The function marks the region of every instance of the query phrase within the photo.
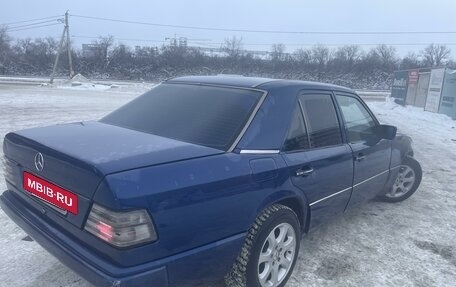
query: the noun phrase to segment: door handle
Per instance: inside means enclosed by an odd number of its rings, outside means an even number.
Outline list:
[[[363,153],[359,153],[355,158],[355,160],[359,162],[365,159],[366,157]]]
[[[296,176],[306,176],[312,173],[313,171],[314,173],[314,169],[312,167],[308,167],[304,169],[300,169],[296,171]]]

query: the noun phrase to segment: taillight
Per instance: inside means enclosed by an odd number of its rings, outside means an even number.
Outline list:
[[[5,179],[8,181],[13,182],[13,165],[14,165],[9,159],[4,156],[3,155],[2,162],[3,170]]]
[[[112,245],[119,247],[127,247],[143,243],[155,241],[157,239],[157,235],[149,215],[146,210],[138,210],[123,212],[112,211],[95,204],[94,204],[91,210],[85,226],[85,230]]]

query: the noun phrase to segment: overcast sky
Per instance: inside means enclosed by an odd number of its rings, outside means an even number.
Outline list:
[[[16,0],[12,1],[2,0],[0,12],[0,23],[5,23],[57,15],[69,10],[71,14],[155,23],[237,29],[299,31],[423,31],[456,31],[456,0],[417,0],[413,1],[387,0],[319,0],[311,1],[283,0],[279,1],[255,0],[227,0],[223,1],[195,0],[188,1],[180,0],[153,1],[141,0],[117,1],[109,0],[46,0],[34,1]],[[160,45],[166,37],[181,36],[191,39],[189,45],[217,46],[227,37],[235,35],[243,38],[244,47],[251,50],[269,50],[272,43],[283,43],[287,45],[287,52],[292,52],[303,44],[368,44],[383,43],[387,44],[408,43],[453,43],[450,47],[456,56],[456,34],[396,35],[319,35],[297,34],[269,34],[209,31],[159,27],[107,22],[70,17],[70,31],[73,36],[95,37],[109,34],[118,39],[138,39],[151,41],[141,41],[125,40],[119,41],[131,45]],[[11,34],[14,38],[34,37],[58,37],[62,29],[61,25],[13,32]],[[402,56],[408,51],[419,52],[424,46],[397,46],[398,51]],[[73,37],[74,44],[90,43],[93,39]]]

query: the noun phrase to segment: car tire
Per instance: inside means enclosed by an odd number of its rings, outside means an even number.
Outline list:
[[[259,287],[266,286],[281,287],[285,285],[291,275],[297,259],[300,245],[301,233],[300,223],[296,214],[293,210],[285,206],[278,204],[274,204],[261,212],[248,231],[243,247],[231,270],[225,277],[225,284],[229,287]]]
[[[389,188],[384,194],[379,197],[380,200],[387,202],[398,202],[403,201],[413,195],[418,188],[421,182],[422,176],[422,170],[420,164],[414,158],[410,157],[406,157],[400,166],[400,170],[398,175],[392,187]]]

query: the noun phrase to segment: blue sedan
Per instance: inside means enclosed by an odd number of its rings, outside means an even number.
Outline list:
[[[301,237],[313,228],[355,206],[373,198],[395,203],[406,199],[416,191],[421,181],[421,167],[413,157],[410,138],[396,133],[396,127],[381,124],[356,93],[344,87],[311,82],[227,76],[197,76],[176,78],[163,83],[98,121],[73,123],[18,131],[7,134],[3,144],[7,190],[0,197],[0,204],[5,213],[37,242],[66,265],[97,286],[212,286],[224,281],[227,286],[284,286],[291,275],[298,256]]]

